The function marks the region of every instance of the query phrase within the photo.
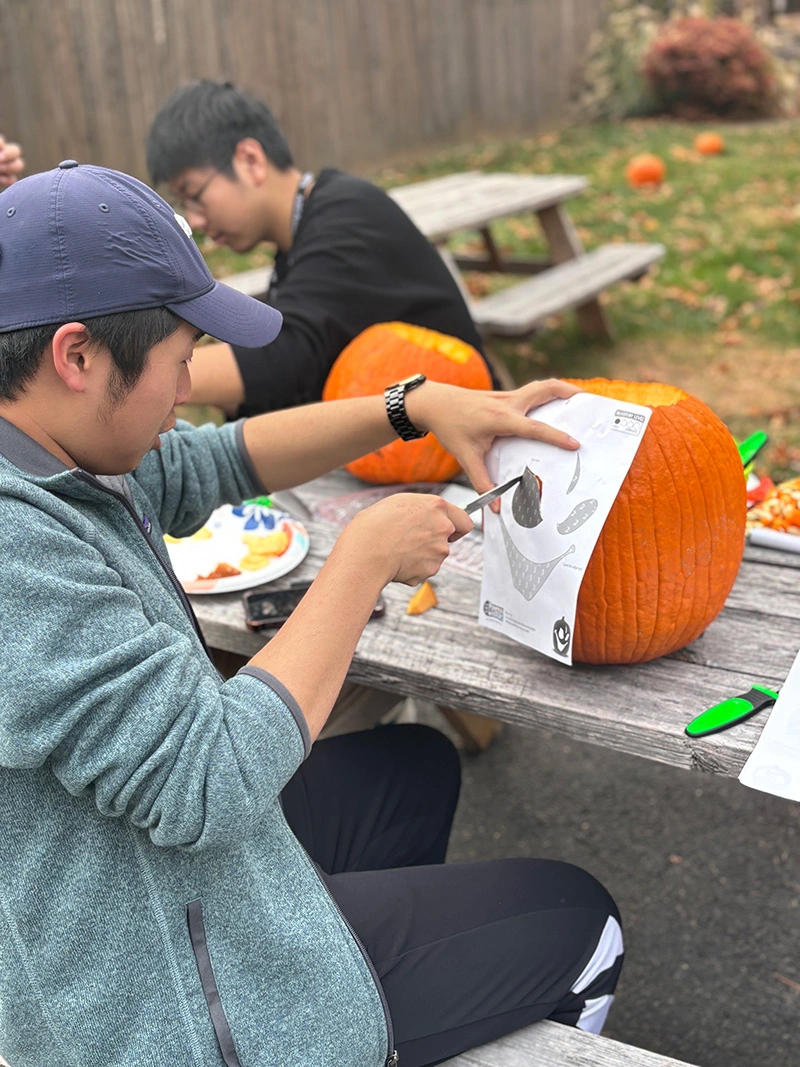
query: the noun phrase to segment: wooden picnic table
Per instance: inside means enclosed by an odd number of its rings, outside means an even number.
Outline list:
[[[759,736],[767,717],[765,713],[722,733],[703,739],[689,739],[684,733],[685,723],[708,706],[749,689],[754,681],[774,686],[782,684],[800,645],[800,555],[748,546],[737,581],[721,614],[694,644],[668,657],[637,666],[565,666],[540,655],[510,639],[478,625],[480,582],[444,569],[434,581],[440,606],[418,617],[404,614],[411,590],[394,584],[385,589],[386,616],[367,624],[353,660],[349,678],[355,682],[514,723],[553,732],[675,766],[736,777]],[[212,647],[251,657],[265,641],[245,628],[240,594],[192,597],[203,632]],[[313,576],[327,557],[340,529],[329,523],[315,518],[306,521],[312,546],[306,561],[283,582]],[[321,501],[366,487],[339,471],[299,488],[296,493],[310,510]]]
[[[523,336],[552,314],[575,307],[580,327],[587,335],[611,339],[611,329],[598,295],[618,281],[639,278],[666,252],[663,245],[655,243],[622,243],[605,245],[587,253],[565,207],[566,201],[586,190],[587,178],[574,175],[538,175],[471,171],[452,174],[390,189],[388,193],[439,251],[458,284],[478,328],[487,335]],[[549,251],[546,257],[512,257],[501,254],[490,226],[504,218],[525,213],[536,214]],[[460,271],[471,270],[528,275],[526,279],[480,300],[472,298]],[[259,268],[221,279],[227,284],[254,297],[266,294],[270,272],[268,268]],[[446,244],[454,232],[473,229],[480,234],[485,251],[479,255],[453,255]]]

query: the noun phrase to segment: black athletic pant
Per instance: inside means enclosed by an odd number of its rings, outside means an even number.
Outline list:
[[[583,870],[557,861],[518,859],[447,865],[443,864],[460,785],[458,754],[444,735],[426,726],[402,724],[320,741],[282,793],[287,822],[325,875],[329,889],[363,943],[376,968],[389,1005],[401,1067],[431,1065],[545,1017],[597,1031],[605,1017],[623,961],[618,908],[603,887]]]

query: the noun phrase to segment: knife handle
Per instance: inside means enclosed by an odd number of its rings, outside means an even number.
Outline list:
[[[749,691],[721,702],[709,708],[693,719],[685,728],[685,733],[692,738],[702,737],[722,731],[738,723],[745,721],[760,711],[774,704],[778,696],[777,692],[766,687],[755,684]]]

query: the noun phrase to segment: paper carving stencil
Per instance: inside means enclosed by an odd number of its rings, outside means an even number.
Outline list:
[[[529,414],[565,431],[582,443],[577,452],[521,438],[498,438],[487,459],[488,471],[496,484],[522,476],[518,485],[502,497],[500,515],[484,509],[484,569],[481,596],[480,622],[562,662],[571,663],[571,642],[580,583],[597,540],[648,423],[651,409],[581,392],[568,399],[553,401]],[[619,426],[632,424],[640,433],[619,432]]]

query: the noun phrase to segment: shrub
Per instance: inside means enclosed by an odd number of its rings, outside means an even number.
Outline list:
[[[685,118],[698,118],[711,115],[739,117],[770,114],[775,108],[775,83],[769,56],[745,24],[734,18],[684,17],[665,22],[653,41],[643,63],[642,71],[654,95],[664,110]]]

